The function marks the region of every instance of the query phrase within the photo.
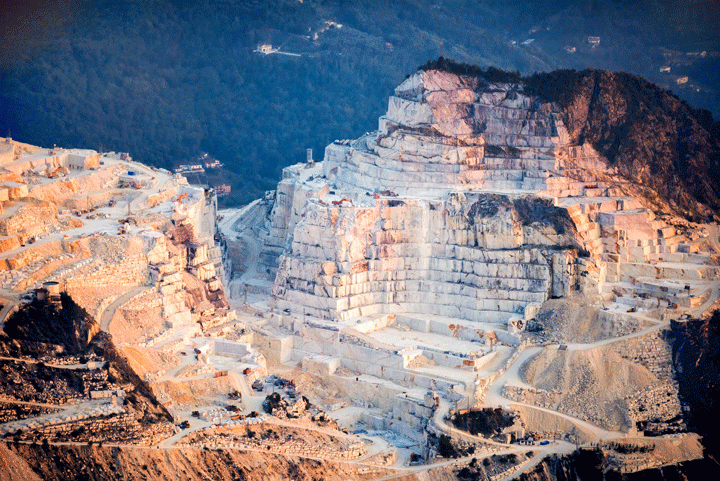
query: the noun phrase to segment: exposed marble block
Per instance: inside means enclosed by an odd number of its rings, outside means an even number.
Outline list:
[[[166,316],[170,316],[179,312],[187,309],[184,302],[176,303],[169,303],[163,306],[163,314]]]
[[[184,310],[171,315],[168,317],[166,317],[166,321],[170,326],[174,328],[176,327],[194,324],[190,310]]]
[[[171,295],[183,289],[183,285],[180,283],[175,283],[171,284],[161,285],[159,288],[161,295],[166,296]]]
[[[201,244],[194,247],[193,249],[194,253],[189,260],[189,265],[193,266],[197,266],[205,263],[208,261],[207,252],[207,247],[205,244]]]
[[[659,229],[658,230],[659,236],[667,238],[674,236],[676,232],[675,228],[672,226],[666,226],[668,227],[663,227]]]
[[[198,279],[205,281],[216,277],[217,275],[213,262],[207,262],[207,260],[205,264],[196,266],[193,271]]]
[[[399,124],[410,126],[416,126],[424,124],[431,124],[435,120],[432,108],[428,104],[393,96],[389,97],[388,109],[386,116],[388,119]]]
[[[326,356],[312,356],[310,357],[306,357],[302,359],[302,369],[313,374],[324,376],[329,376],[335,373],[341,366],[341,362],[339,358],[337,358]]]
[[[164,307],[166,307],[177,303],[184,306],[185,296],[185,290],[180,290],[170,294],[162,295],[162,302]]]
[[[162,277],[161,283],[164,284],[172,284],[182,282],[182,277],[180,273],[178,272],[172,272]]]

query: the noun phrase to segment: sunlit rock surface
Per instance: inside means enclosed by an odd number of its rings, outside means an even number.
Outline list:
[[[685,428],[664,330],[670,319],[710,313],[718,297],[718,232],[715,224],[699,225],[657,209],[658,197],[644,198],[644,186],[615,168],[602,153],[567,132],[562,105],[542,99],[512,74],[501,81],[431,69],[411,74],[393,93],[377,130],[354,140],[336,141],[326,148],[324,161],[287,167],[275,192],[260,261],[263,275],[273,282],[264,336],[278,361],[300,360],[308,370],[325,373],[340,387],[357,379],[387,389],[381,397],[361,385],[347,388],[361,405],[394,413],[362,415],[359,422],[417,436],[420,432],[448,433],[428,411],[424,391],[455,405],[515,406],[527,428],[535,432],[562,432],[583,441],[612,438],[614,432],[632,435],[635,431],[681,433]],[[545,358],[553,383],[520,373]],[[597,395],[577,396],[577,382],[595,378]],[[627,369],[614,371],[605,363],[585,360],[618,358]],[[557,348],[571,342],[578,355],[566,355]]]

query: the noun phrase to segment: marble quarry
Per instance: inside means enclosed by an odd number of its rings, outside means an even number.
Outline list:
[[[243,327],[225,294],[226,277],[231,271],[224,238],[218,230],[216,196],[212,190],[190,184],[181,176],[133,161],[127,155],[61,148],[43,149],[8,139],[0,139],[0,199],[3,205],[0,214],[0,329],[8,317],[47,289],[51,297],[66,291],[113,338],[138,374],[152,383],[153,390],[162,398],[168,384],[176,391],[199,391],[226,393],[266,375],[265,358],[250,346],[251,336],[235,336]],[[98,401],[91,391],[86,399],[56,400],[60,413],[0,426],[0,432],[72,432],[80,422],[91,423],[100,416],[123,415],[122,403]],[[182,401],[189,405],[201,402],[198,398],[187,394]],[[169,407],[177,406],[177,401],[163,396]],[[239,378],[229,383],[228,370]],[[135,185],[134,179],[145,179]]]
[[[418,69],[395,89],[376,131],[326,146],[323,160],[288,166],[275,190],[243,208],[218,211],[213,189],[188,184],[183,176],[132,161],[129,155],[60,148],[44,149],[0,138],[0,324],[38,295],[57,300],[64,290],[111,335],[127,362],[178,423],[145,434],[138,443],[159,447],[264,450],[279,455],[356,462],[371,470],[387,465],[403,469],[434,459],[443,436],[460,452],[484,459],[532,450],[538,455],[493,471],[492,479],[505,479],[537,464],[545,455],[569,453],[578,445],[616,446],[618,441],[644,444],[645,435],[663,449],[613,461],[628,472],[702,456],[696,433],[689,433],[672,358],[670,322],[706,316],[720,307],[720,232],[716,224],[698,224],[654,209],[640,187],[620,175],[592,145],[574,143],[565,127],[561,107],[530,94],[521,83],[490,82],[479,76]],[[61,392],[44,405],[23,408],[38,415],[21,419],[5,409],[0,434],[64,436],[110,419],[129,429],[135,421],[123,404],[131,392],[112,384],[68,397]],[[500,432],[486,436],[461,430],[455,422],[461,415],[500,412],[511,420]],[[96,370],[95,359],[70,359],[64,369]]]
[[[426,392],[455,407],[511,402],[493,390],[527,349],[544,342],[525,331],[548,299],[586,299],[598,310],[596,323],[609,333],[629,333],[642,342],[643,329],[664,327],[670,318],[707,313],[716,301],[719,276],[717,226],[690,226],[686,220],[654,213],[633,184],[616,174],[590,144],[573,144],[563,123],[559,106],[528,95],[520,84],[494,83],[483,86],[478,78],[432,70],[415,72],[396,88],[377,129],[354,140],[336,141],[326,148],[324,160],[287,167],[271,199],[272,209],[265,225],[267,233],[259,258],[259,275],[273,282],[258,333],[270,359],[302,361],[303,368],[332,377],[339,386],[362,380],[368,387],[347,388],[358,404],[370,410],[352,419],[399,430],[411,436],[424,430],[434,411]],[[648,385],[667,387],[673,382],[665,376],[649,379]],[[671,410],[666,417],[679,413],[677,397]],[[505,393],[515,390],[512,382],[506,382]]]

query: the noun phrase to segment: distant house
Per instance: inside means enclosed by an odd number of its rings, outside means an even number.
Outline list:
[[[259,46],[259,51],[265,54],[269,54],[273,52],[273,49],[271,44],[263,44]]]
[[[183,164],[174,169],[175,173],[204,173],[205,171],[201,164]]]
[[[671,67],[669,66],[664,66],[660,67],[660,72],[667,73],[669,73],[671,71]]]
[[[575,53],[577,49],[573,46],[565,46],[564,49],[567,53]]]
[[[521,43],[523,45],[528,45],[535,41],[536,40],[531,38],[526,40]]]
[[[687,83],[689,81],[689,77],[688,76],[685,76],[678,78],[676,81],[677,84],[680,85]]]
[[[205,162],[205,168],[220,168],[224,166],[224,164],[220,162],[220,161],[216,159],[212,159]]]
[[[602,37],[596,36],[589,36],[588,39],[588,43],[591,45],[596,46],[600,44],[601,38]]]
[[[214,188],[218,197],[223,197],[228,196],[231,192],[231,186],[229,185],[224,184],[220,184],[218,185],[214,185]]]

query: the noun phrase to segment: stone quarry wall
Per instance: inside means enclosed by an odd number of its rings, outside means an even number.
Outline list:
[[[525,314],[525,308],[576,290],[603,293],[604,284],[657,276],[686,279],[715,279],[719,271],[704,257],[692,258],[679,252],[683,240],[672,226],[657,218],[635,196],[637,189],[608,169],[607,161],[589,144],[573,145],[562,120],[559,106],[525,94],[523,85],[509,83],[480,86],[477,78],[436,71],[416,72],[396,89],[377,131],[352,141],[338,141],[327,147],[320,170],[310,163],[286,168],[277,191],[262,259],[268,275],[275,278],[274,307],[299,315],[338,319],[417,311],[477,321],[507,321]],[[698,267],[654,266],[661,262],[694,262]],[[538,195],[557,207],[557,211],[539,208]],[[578,260],[569,248],[577,246]]]
[[[0,236],[14,236],[21,235],[25,237],[32,237],[46,232],[49,226],[58,223],[56,218],[58,211],[54,204],[47,202],[39,202],[22,205],[15,214],[4,219],[0,220]]]
[[[574,283],[575,269],[572,237],[559,233],[546,225],[523,225],[511,201],[504,197],[479,194],[457,194],[443,201],[376,199],[373,206],[335,206],[316,201],[307,202],[302,220],[295,229],[290,251],[280,258],[280,269],[273,290],[275,308],[289,309],[319,318],[338,319],[404,312],[422,312],[478,321],[505,323],[514,316],[523,316],[526,305],[541,303],[551,295],[561,295],[570,291]]]
[[[123,169],[118,165],[113,165],[101,169],[95,172],[91,175],[75,177],[71,179],[59,179],[54,182],[47,184],[34,186],[30,191],[29,196],[37,199],[46,201],[61,205],[66,201],[76,196],[101,191],[115,186],[117,177]]]
[[[472,78],[434,71],[414,73],[396,89],[377,131],[354,141],[339,141],[327,147],[320,171],[308,177],[309,163],[286,168],[278,187],[262,258],[268,274],[275,277],[272,305],[277,309],[319,318],[344,320],[356,317],[408,312],[422,312],[476,321],[507,324],[511,319],[524,318],[526,306],[539,304],[551,296],[563,296],[575,289],[587,264],[576,261],[574,247],[580,246],[569,215],[564,226],[550,219],[557,214],[538,210],[535,194],[548,190],[567,153],[568,136],[554,104],[543,103],[524,94],[521,86],[501,83],[483,91]],[[529,210],[514,204],[524,198]]]
[[[546,190],[548,173],[558,169],[554,150],[565,145],[569,137],[555,105],[533,99],[523,93],[518,85],[496,84],[493,91],[478,92],[470,79],[433,71],[415,73],[396,89],[395,96],[390,97],[387,113],[380,118],[378,131],[351,142],[337,143],[327,147],[323,174],[331,181],[377,192],[388,190],[401,195],[442,195],[449,191],[488,190],[508,189],[535,192]]]

